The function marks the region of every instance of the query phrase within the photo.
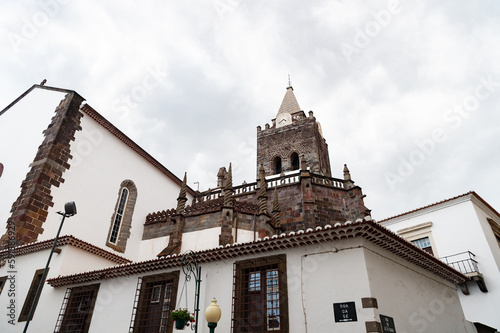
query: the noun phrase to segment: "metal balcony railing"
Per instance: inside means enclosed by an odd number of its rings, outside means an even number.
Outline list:
[[[478,262],[474,259],[475,255],[471,251],[467,251],[440,258],[439,259],[444,262],[448,265],[461,272],[461,273],[469,275],[480,274],[478,267]]]

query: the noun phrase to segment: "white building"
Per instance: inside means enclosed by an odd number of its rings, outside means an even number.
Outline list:
[[[12,142],[12,146],[2,144],[0,186],[6,195],[0,213],[7,225],[0,253],[0,307],[7,312],[0,324],[0,332],[22,332],[39,285],[43,287],[29,327],[30,331],[83,332],[173,332],[173,323],[168,318],[171,310],[180,306],[195,310],[195,279],[185,281],[186,263],[182,254],[192,249],[202,273],[198,297],[200,308],[198,332],[208,332],[202,311],[215,296],[223,312],[217,332],[435,332],[474,333],[477,329],[464,317],[455,285],[465,285],[468,277],[372,221],[364,204],[362,189],[354,183],[346,166],[341,179],[331,177],[327,146],[312,111],[306,116],[295,99],[293,88],[289,87],[273,125],[258,129],[258,182],[233,187],[231,167],[219,171],[219,188],[196,194],[174,175],[93,109],[76,92],[35,85],[33,91],[8,110],[0,112],[0,142]],[[67,218],[50,264],[46,284],[42,280],[42,272],[60,221],[59,210],[70,200],[77,202],[78,214]],[[31,126],[13,126],[30,117],[37,117],[34,139]],[[18,160],[17,151],[32,151],[33,155]],[[39,97],[38,92],[47,92],[51,95]],[[16,173],[15,165],[25,167]]]
[[[152,242],[141,243],[144,219],[147,214],[167,206],[175,205],[182,181],[178,178],[92,108],[74,91],[35,85],[31,92],[8,110],[2,111],[0,125],[0,162],[1,166],[0,185],[2,199],[0,203],[0,219],[7,222],[7,231],[15,229],[17,246],[54,238],[59,227],[60,216],[56,213],[62,209],[67,201],[75,201],[79,213],[66,222],[63,231],[65,235],[74,235],[84,241],[122,255],[132,260],[140,260],[154,257],[158,252]],[[2,238],[0,245],[5,246],[8,238],[6,233]],[[193,191],[187,187],[187,197],[192,198]],[[127,205],[120,208],[120,200]]]
[[[477,324],[479,332],[494,332],[500,329],[500,258],[500,214],[478,195],[474,191],[465,194],[380,221],[379,224],[389,229],[421,248],[432,253],[443,261],[470,277],[469,281],[461,285],[459,295],[466,318],[470,321]]]
[[[202,311],[215,296],[224,314],[216,329],[221,332],[271,331],[276,332],[382,332],[383,319],[387,321],[386,328],[394,327],[400,332],[476,332],[471,324],[464,319],[454,284],[465,281],[466,277],[429,255],[420,251],[387,230],[370,221],[353,223],[290,233],[255,241],[199,251],[195,253],[201,269],[200,305]],[[182,256],[174,255],[143,262],[132,263],[51,278],[45,287],[31,325],[65,333],[71,327],[87,332],[148,332],[154,328],[154,332],[172,331],[172,321],[165,320],[171,307],[187,307],[193,312],[195,287],[194,278],[185,285],[181,264]],[[33,265],[34,255],[19,255],[20,265]],[[201,312],[198,332],[208,332]],[[54,269],[63,265],[64,256],[56,259]],[[261,300],[252,307],[247,306],[253,297]],[[45,257],[48,251],[39,252],[35,256]],[[17,326],[11,332],[21,332],[23,327]],[[70,246],[62,248],[61,255],[70,250]],[[155,312],[158,306],[166,311]]]
[[[6,332],[12,329],[10,314],[14,312],[16,329],[23,327],[30,309],[28,295],[34,296],[30,289],[36,288],[42,275],[53,240],[60,225],[61,217],[57,212],[63,210],[66,202],[76,201],[78,214],[66,220],[59,243],[49,269],[48,278],[140,260],[154,257],[168,242],[168,237],[142,242],[143,226],[146,215],[167,205],[174,205],[183,182],[92,108],[75,91],[35,85],[0,113],[0,219],[6,223],[6,230],[1,239],[0,244],[3,249],[0,265],[0,290],[5,289],[0,296],[2,307],[10,312],[0,323],[0,331]],[[187,197],[191,198],[194,192],[187,187]],[[38,309],[47,307],[39,304]],[[42,301],[46,295],[42,292]]]

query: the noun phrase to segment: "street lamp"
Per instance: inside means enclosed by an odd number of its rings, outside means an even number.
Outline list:
[[[215,331],[215,327],[217,327],[217,324],[220,319],[221,315],[221,310],[219,306],[217,304],[217,300],[214,298],[211,302],[211,303],[207,308],[205,312],[205,317],[208,323],[208,326],[210,330],[209,333],[214,333]]]
[[[46,266],[36,293],[35,297],[31,306],[29,314],[24,328],[23,333],[27,332],[29,324],[32,318],[34,310],[39,298],[43,284],[44,284],[52,256],[58,241],[59,235],[66,217],[70,217],[77,214],[76,206],[74,202],[67,202],[65,205],[65,212],[58,212],[56,213],[63,216],[58,230],[51,250],[49,256]]]

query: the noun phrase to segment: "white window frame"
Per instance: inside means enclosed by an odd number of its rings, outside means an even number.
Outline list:
[[[397,234],[402,237],[406,240],[410,242],[427,237],[429,240],[433,253],[434,257],[439,258],[437,250],[432,235],[431,228],[433,224],[432,222],[426,222],[420,224],[405,228],[398,230]]]

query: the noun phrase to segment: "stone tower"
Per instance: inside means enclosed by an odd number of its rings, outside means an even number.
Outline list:
[[[319,124],[313,116],[313,112],[309,111],[308,116],[301,110],[293,92],[293,88],[289,86],[272,126],[266,125],[265,130],[258,126],[257,137],[257,182],[238,185],[232,184],[232,168],[220,168],[218,174],[218,187],[202,192],[197,192],[193,200],[193,204],[180,210],[172,209],[147,214],[142,240],[170,236],[169,246],[158,256],[170,255],[179,249],[174,241],[181,239],[183,233],[212,229],[207,235],[214,235],[218,232],[218,244],[224,246],[276,235],[280,235],[284,232],[313,229],[367,218],[371,212],[364,204],[362,189],[353,182],[348,166],[344,165],[342,178],[332,178],[328,149]]]
[[[264,130],[259,125],[257,128],[257,171],[262,164],[264,168],[266,176],[299,169],[301,168],[301,163],[305,162],[307,168],[314,173],[330,177],[331,173],[328,150],[328,146],[323,136],[319,122],[317,122],[311,110],[307,115],[301,110],[293,92],[293,88],[290,85],[287,90],[275,119],[272,120],[272,126],[266,125]]]

